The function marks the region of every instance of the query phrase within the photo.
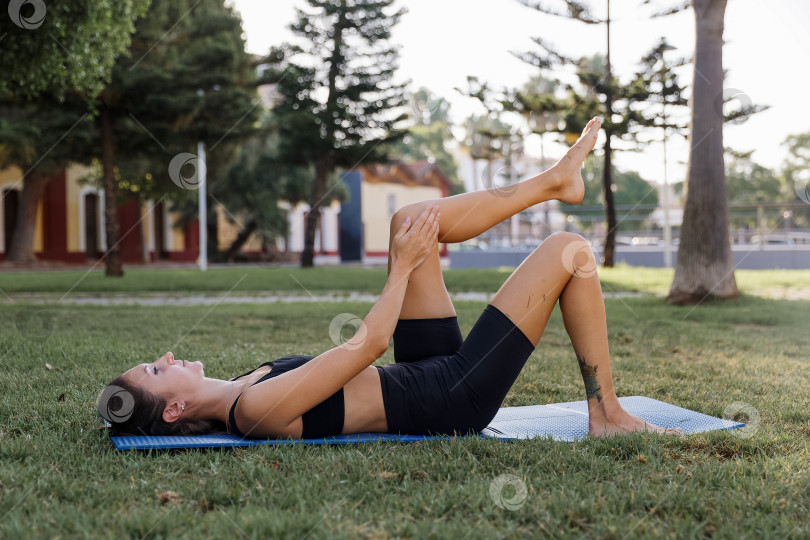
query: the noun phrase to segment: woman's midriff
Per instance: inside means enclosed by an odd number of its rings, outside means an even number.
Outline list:
[[[344,386],[344,403],[345,411],[343,433],[387,432],[387,425],[380,380],[377,368],[373,366],[368,366]]]

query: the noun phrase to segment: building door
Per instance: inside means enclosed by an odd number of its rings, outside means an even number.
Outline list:
[[[97,260],[99,256],[99,246],[98,242],[99,232],[98,224],[99,200],[98,194],[94,193],[87,193],[84,197],[84,208],[85,238],[86,256],[88,260]]]
[[[3,230],[5,242],[5,253],[10,253],[13,234],[15,229],[19,205],[19,192],[14,189],[6,189],[3,193]]]

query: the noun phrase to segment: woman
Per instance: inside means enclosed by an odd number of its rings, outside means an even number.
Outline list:
[[[442,281],[437,242],[463,242],[529,207],[552,198],[575,205],[585,195],[580,167],[597,140],[601,119],[593,118],[578,141],[552,169],[505,189],[491,189],[405,206],[392,218],[387,283],[353,339],[316,357],[297,356],[281,358],[228,381],[204,377],[202,363],[175,360],[170,351],[154,362],[135,366],[109,385],[99,401],[99,410],[117,432],[151,435],[205,433],[224,425],[228,432],[254,438],[282,437],[315,438],[344,433],[377,432],[420,434],[461,434],[480,431],[491,421],[541,336],[557,299],[583,376],[589,412],[589,434],[600,436],[645,429],[674,435],[681,431],[651,425],[621,409],[612,385],[604,306],[593,255],[581,236],[560,232],[549,237],[515,270],[486,307],[465,341],[461,336],[454,308]],[[378,367],[370,365],[385,352],[393,335],[395,364]]]

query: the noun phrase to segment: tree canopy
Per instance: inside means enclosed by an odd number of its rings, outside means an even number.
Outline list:
[[[111,0],[56,2],[10,0],[8,4],[8,17],[0,15],[0,36],[4,36],[0,50],[0,99],[31,99],[44,92],[63,98],[69,94],[77,94],[89,100],[94,99],[103,89],[110,77],[111,69],[119,55],[127,51],[136,18],[144,14],[151,0]]]

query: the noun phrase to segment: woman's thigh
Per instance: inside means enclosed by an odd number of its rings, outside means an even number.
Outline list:
[[[490,303],[508,316],[536,347],[560,295],[572,276],[589,277],[596,274],[596,261],[586,241],[577,234],[560,232],[552,235],[542,242],[521,264],[504,283],[492,299]]]
[[[400,313],[400,319],[421,319],[451,317],[457,315],[444,283],[440,263],[438,242],[426,259],[411,273]],[[395,213],[390,223],[389,252],[391,239],[401,226],[405,218],[410,216],[413,221],[421,214],[426,203],[406,205]],[[390,270],[390,254],[389,256],[389,272]]]
[[[480,431],[492,420],[534,349],[527,337],[500,311],[489,304],[485,309],[458,351],[452,355],[429,357],[417,362],[392,364],[380,367],[389,429],[392,433],[433,434],[461,434]]]

